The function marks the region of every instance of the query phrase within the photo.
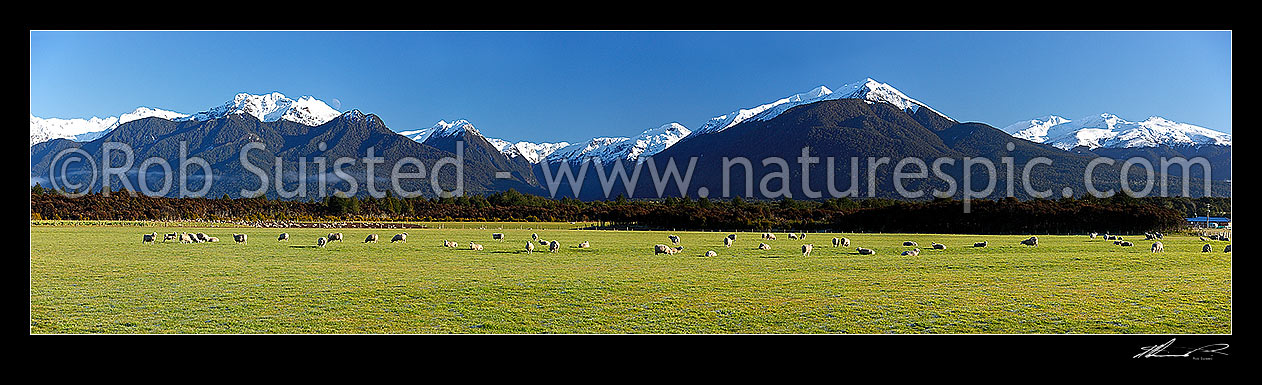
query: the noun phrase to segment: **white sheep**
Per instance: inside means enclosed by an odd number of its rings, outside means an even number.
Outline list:
[[[376,234],[370,234],[365,238],[364,243],[370,243],[368,242],[376,243],[378,240],[378,235]]]
[[[798,237],[797,235],[793,233],[789,233],[788,235],[789,239],[798,239]]]
[[[832,239],[832,243],[834,247],[839,247],[841,243],[840,240],[840,238],[835,237]]]
[[[323,248],[327,243],[327,239],[324,237],[320,237],[317,241],[317,246]]]
[[[1098,234],[1094,232],[1093,232],[1088,235],[1090,235],[1090,239],[1094,239],[1096,238]]]
[[[1121,241],[1119,245],[1124,247],[1128,247],[1133,246],[1133,243],[1129,241]]]
[[[158,233],[154,232],[150,234],[143,234],[142,239],[142,243],[155,243],[157,234]]]
[[[584,241],[577,246],[580,248],[589,248],[590,246],[589,242],[588,241]]]
[[[291,238],[290,237],[288,233],[281,233],[278,237],[278,242],[281,241],[287,241]]]
[[[733,239],[730,237],[725,237],[723,241],[726,248],[727,247],[731,247],[733,242]]]
[[[539,239],[539,235],[538,237],[537,233],[531,233],[532,241],[537,241]]]
[[[1151,252],[1155,253],[1158,252],[1163,252],[1164,250],[1164,245],[1160,242],[1156,242],[1151,245]]]
[[[728,235],[727,238],[734,241],[736,238],[736,234],[733,233]]]
[[[917,246],[919,245],[915,242],[911,241],[906,241],[901,245],[906,246]]]
[[[549,242],[548,247],[549,245],[549,252],[553,252],[553,253],[557,252],[560,248],[560,243],[555,240]]]
[[[195,235],[195,236],[197,239],[203,242],[205,242],[206,241],[208,236],[204,233],[200,233],[200,232]]]
[[[400,242],[406,242],[407,232],[397,234],[391,239],[391,243]]]
[[[668,237],[673,244],[678,245],[680,244],[680,239],[678,236],[674,235],[669,235]]]
[[[920,249],[916,248],[914,249],[905,251],[900,254],[903,256],[918,256],[920,253]]]
[[[770,234],[770,232],[767,236],[767,239],[770,240],[775,240],[777,239],[775,234]]]
[[[533,241],[531,242],[527,242],[525,248],[527,253],[532,255],[535,248],[535,245]]]
[[[705,257],[716,257],[717,255],[716,251],[710,250],[705,253]]]
[[[483,250],[483,246],[482,245],[471,242],[470,243],[470,249],[472,250],[481,251]]]
[[[493,240],[502,241],[504,240],[504,234],[502,233],[492,233],[492,238]]]
[[[180,243],[191,243],[193,242],[193,238],[192,234],[186,233],[182,233],[180,236]]]
[[[875,253],[875,251],[874,250],[860,247],[856,249],[859,254],[862,255],[871,255]]]
[[[841,242],[841,246],[844,247],[848,247],[851,245],[851,241],[847,238],[846,237],[842,237],[840,240]]]
[[[328,239],[329,242],[338,241],[343,241],[343,234],[339,232],[340,233],[333,233],[329,234]]]
[[[236,242],[241,243],[246,243],[247,241],[247,235],[245,234],[233,234],[233,237]],[[204,236],[204,234],[199,234],[199,236]]]
[[[813,245],[811,244],[805,244],[803,245],[802,246],[802,253],[804,257],[810,255],[810,254],[813,249]]]
[[[758,249],[763,250],[770,250],[770,246],[768,244],[764,243],[760,243],[758,247]]]
[[[166,242],[172,240],[178,240],[178,235],[177,231],[172,233],[166,234],[164,236],[164,242]]]
[[[207,242],[217,242],[220,240],[216,237],[208,237],[207,240]]]
[[[942,244],[940,244],[935,242],[931,242],[931,246],[933,249],[944,250],[945,248],[946,247]]]

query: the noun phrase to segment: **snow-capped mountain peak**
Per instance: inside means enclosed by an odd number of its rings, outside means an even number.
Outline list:
[[[845,85],[839,88],[830,99],[863,99],[872,102],[882,102],[894,105],[904,110],[910,110],[914,112],[923,107],[941,116],[950,118],[920,102],[907,96],[887,83],[881,83],[869,77],[863,80]]]
[[[712,118],[692,134],[697,135],[719,132],[745,121],[754,120],[768,120],[777,116],[793,107],[825,100],[846,99],[862,99],[874,103],[878,102],[890,104],[904,110],[909,110],[913,113],[924,107],[945,118],[950,118],[920,102],[907,96],[888,84],[879,82],[871,78],[866,79],[841,86],[835,91],[821,85],[808,91],[792,95],[769,103],[746,109],[742,109]]]
[[[310,126],[320,125],[343,114],[323,102],[310,96],[303,96],[297,100],[291,99],[278,92],[273,92],[265,95],[256,95],[245,93],[239,93],[231,100],[219,106],[192,115],[190,119],[201,121],[214,119],[233,114],[246,114],[264,122],[274,122],[282,119]]]
[[[1101,113],[1073,120],[1066,119],[1053,115],[1047,117],[1017,122],[1002,129],[1015,137],[1049,145],[1067,150],[1079,147],[1094,148],[1123,148],[1156,147],[1162,145],[1178,146],[1189,145],[1231,145],[1231,134],[1221,132],[1189,124],[1175,122],[1161,117],[1154,116],[1139,122],[1131,122],[1111,113]]]
[[[149,117],[156,117],[169,120],[185,119],[188,115],[170,111],[147,107],[139,107],[134,110],[116,117],[110,117],[102,118],[94,117],[87,119],[77,118],[73,119],[41,118],[30,114],[30,146],[49,140],[60,138],[78,141],[90,141],[102,136],[118,126],[124,123]]]
[[[635,162],[640,162],[668,148],[693,132],[677,122],[673,122],[654,128],[646,129],[634,138],[622,137],[602,137],[594,138],[588,142],[576,144],[557,150],[545,159],[549,162],[562,162],[579,163],[590,158],[597,158],[603,163],[609,164],[619,160]]]

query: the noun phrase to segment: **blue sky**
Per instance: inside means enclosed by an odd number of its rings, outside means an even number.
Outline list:
[[[821,85],[833,88],[868,77],[884,82],[958,120],[984,122],[1000,128],[1016,121],[1054,114],[1072,119],[1106,111],[1134,121],[1155,115],[1231,133],[1231,35],[1230,31],[1034,32],[959,31],[851,32],[797,31],[529,31],[436,32],[250,31],[233,32],[135,31],[30,32],[30,112],[36,116],[65,118],[116,116],[143,105],[191,114],[218,105],[240,92],[259,94],[276,91],[293,98],[309,94],[340,110],[358,109],[378,115],[395,131],[429,127],[439,120],[467,119],[488,136],[517,140],[578,142],[596,136],[627,136],[674,121],[694,129],[713,116],[771,101]]]

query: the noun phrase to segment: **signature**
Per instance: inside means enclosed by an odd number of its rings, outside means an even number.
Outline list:
[[[1206,356],[1219,355],[1227,356],[1227,353],[1221,352],[1230,346],[1223,343],[1206,345],[1193,349],[1187,350],[1179,355],[1173,352],[1167,353],[1167,348],[1175,351],[1186,348],[1176,347],[1171,348],[1176,339],[1172,339],[1163,344],[1143,347],[1143,351],[1132,358],[1157,358],[1170,357],[1193,358],[1207,359]]]

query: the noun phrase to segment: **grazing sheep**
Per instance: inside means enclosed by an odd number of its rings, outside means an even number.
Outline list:
[[[370,234],[365,238],[364,243],[370,243],[368,242],[376,243],[378,240],[378,235],[376,234]]]
[[[973,247],[985,247],[988,245],[988,241],[984,241],[982,242],[978,242],[974,243]]]
[[[178,240],[178,233],[174,232],[173,233],[165,234],[164,237],[164,242],[166,242],[172,240]]]
[[[1105,237],[1106,240],[1117,240],[1118,238],[1117,236],[1107,235]]]
[[[281,233],[278,238],[278,242],[281,241],[287,241],[291,238],[290,237],[288,233]]]
[[[1231,251],[1231,245],[1229,244],[1224,247],[1224,252],[1226,253],[1230,253]]]
[[[1129,241],[1121,241],[1119,245],[1119,246],[1128,247],[1133,246],[1133,243]]]
[[[798,237],[797,235],[793,233],[789,233],[788,235],[789,239],[798,239]]]
[[[207,240],[208,236],[204,233],[197,233],[195,236],[196,239],[202,242],[204,242]]]
[[[769,234],[771,233],[767,234],[767,239],[770,240],[776,240],[776,236],[773,234]]]
[[[1145,233],[1145,240],[1154,240],[1156,239],[1156,235],[1151,233]]]
[[[549,245],[548,241],[546,241],[541,239],[537,241],[539,242],[539,244],[543,246],[547,246]]]
[[[1160,242],[1156,242],[1151,245],[1151,252],[1155,253],[1158,252],[1163,252],[1164,250],[1164,245]]]
[[[723,242],[724,242],[725,247],[731,247],[733,242],[733,239],[730,237],[725,237]]]
[[[916,248],[914,249],[905,251],[900,254],[903,256],[918,256],[920,253],[920,249]]]
[[[483,246],[482,245],[471,242],[470,243],[470,249],[472,250],[481,251],[483,250]]]
[[[1157,232],[1155,235],[1158,240],[1160,240],[1164,238],[1164,235],[1161,233]]]
[[[193,242],[192,238],[192,234],[186,233],[181,233],[179,239],[180,243],[191,243]]]
[[[935,242],[931,242],[931,246],[933,249],[944,250],[945,248],[946,247],[942,244],[940,244]]]
[[[391,239],[391,243],[400,242],[406,242],[407,232],[397,234]]]
[[[734,241],[736,238],[736,234],[733,233],[728,235],[727,238]]]
[[[707,257],[716,257],[717,255],[716,251],[710,250],[706,252],[704,256]]]
[[[760,243],[758,247],[758,249],[763,250],[770,250],[770,246],[768,244],[764,243]]]
[[[901,245],[906,246],[917,246],[919,245],[915,242],[911,241],[906,241]]]
[[[216,237],[208,237],[207,240],[207,242],[217,242],[220,240]]]
[[[502,233],[492,233],[492,238],[493,240],[502,241],[504,240],[504,234]]]
[[[1038,244],[1038,238],[1033,236],[1029,238],[1020,242],[1020,244],[1024,245],[1033,246],[1037,246]]]
[[[590,246],[589,242],[588,241],[584,241],[577,246],[580,248],[589,248]]]
[[[1206,253],[1211,252],[1212,252],[1213,248],[1212,245],[1208,244],[1205,244],[1202,249],[1202,252]]]
[[[443,240],[444,247],[454,248],[458,248],[458,243],[453,241]]]
[[[525,248],[527,253],[532,255],[535,248],[535,245],[533,241],[531,242],[527,242]]]
[[[809,256],[811,252],[813,249],[813,245],[809,244],[805,244],[803,245],[802,246],[802,250],[803,256]]]
[[[672,255],[682,251],[683,247],[682,246],[676,247],[671,247],[664,244],[656,244],[654,248],[655,255],[660,254],[665,254]]]
[[[871,255],[875,253],[875,251],[874,250],[860,247],[856,249],[859,254],[862,255]]]
[[[157,234],[155,231],[154,233],[148,234],[143,234],[142,239],[142,243],[154,243],[156,239]]]
[[[233,234],[233,237],[236,242],[241,243],[246,243],[247,241],[247,235],[245,234]],[[199,236],[205,235],[199,233]]]
[[[549,242],[548,247],[549,245],[549,252],[553,252],[553,253],[557,252],[560,248],[560,243],[554,240]]]
[[[834,247],[836,247],[840,246],[840,238],[835,237],[832,239],[832,243]]]
[[[531,233],[532,241],[537,241],[539,239],[539,235],[538,237],[537,233]]]
[[[329,242],[338,241],[343,241],[343,234],[339,232],[340,233],[333,233],[329,234],[328,239]]]
[[[317,246],[323,248],[327,243],[328,242],[326,238],[324,237],[319,237],[317,241]]]
[[[680,244],[680,238],[677,236],[673,235],[669,235],[668,237],[671,241],[673,244],[678,245]]]
[[[1090,239],[1094,239],[1093,240],[1097,237],[1098,234],[1094,232],[1090,233]]]
[[[845,247],[849,247],[851,245],[851,241],[847,238],[843,237],[839,240],[841,241],[841,246]]]

